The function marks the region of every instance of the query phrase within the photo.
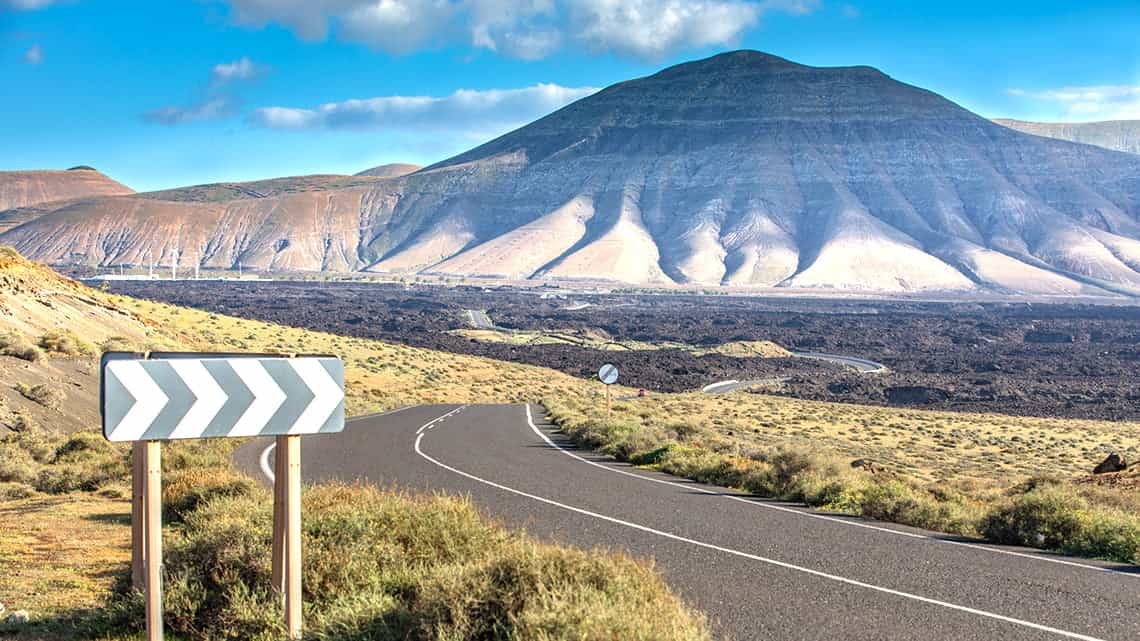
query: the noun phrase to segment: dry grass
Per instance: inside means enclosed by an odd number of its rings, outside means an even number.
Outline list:
[[[735,341],[707,347],[674,342],[661,342],[657,343],[629,340],[615,341],[600,331],[581,331],[549,332],[520,330],[502,331],[479,329],[461,329],[450,331],[455,335],[481,342],[505,343],[514,345],[573,344],[602,351],[625,350],[658,350],[675,349],[692,353],[697,356],[716,354],[740,357],[773,358],[791,357],[792,353],[772,341]]]
[[[106,498],[95,494],[80,493],[63,496],[35,495],[26,499],[0,501],[0,575],[0,602],[10,607],[27,609],[39,616],[51,616],[74,610],[97,607],[106,599],[116,579],[116,575],[129,561],[129,502],[123,499]]]
[[[342,357],[346,366],[347,408],[352,415],[423,403],[508,403],[537,400],[550,395],[571,396],[583,393],[589,383],[568,375],[537,367],[508,363],[480,357],[457,355],[360,338],[354,338],[220,315],[125,297],[116,297],[117,303],[159,323],[168,331],[168,338],[196,350],[332,354]]]
[[[1086,472],[1110,450],[1135,453],[1140,447],[1135,425],[860,407],[744,394],[721,396],[677,394],[615,404],[613,417],[607,419],[592,398],[552,398],[547,401],[552,417],[574,439],[625,460],[693,479],[852,514],[953,533],[984,536],[998,542],[1034,546],[1140,564],[1140,499],[1122,483],[1081,484]],[[874,462],[854,469],[854,459]]]
[[[1034,475],[1079,475],[1087,472],[1111,451],[1140,454],[1140,424],[911,410],[809,401],[749,393],[718,395],[686,393],[657,395],[614,404],[614,419],[642,425],[684,424],[719,443],[744,450],[788,444],[805,446],[846,459],[870,458],[886,468],[923,480],[967,479],[985,481],[1015,482]],[[603,405],[588,400],[552,399],[578,415],[600,417]]]

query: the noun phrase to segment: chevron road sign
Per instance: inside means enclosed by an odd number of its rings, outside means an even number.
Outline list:
[[[159,354],[147,359],[132,353],[107,353],[101,362],[101,404],[104,436],[110,441],[151,441],[219,437],[280,436],[338,432],[344,430],[344,367],[340,358],[324,356],[293,357],[214,354]]]

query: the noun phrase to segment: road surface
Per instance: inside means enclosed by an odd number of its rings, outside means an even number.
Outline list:
[[[813,512],[790,504],[761,500],[631,467],[573,447],[543,422],[541,407],[509,406],[418,406],[388,414],[352,420],[343,434],[307,437],[302,445],[305,482],[359,479],[406,488],[469,495],[484,513],[543,539],[585,547],[617,548],[655,561],[669,583],[690,603],[710,615],[718,638],[822,640],[1031,640],[1044,639],[1133,640],[1140,638],[1140,576],[1135,568],[1049,555],[1025,549],[989,546],[904,527]],[[272,452],[264,439],[251,442],[237,452],[240,466],[262,476]]]
[[[792,352],[795,357],[804,358],[826,361],[854,368],[862,373],[880,373],[886,371],[886,366],[880,363],[873,361],[856,357],[823,353],[811,352]]]
[[[465,310],[472,325],[477,329],[498,331],[500,328],[496,327],[489,317],[485,310]]]

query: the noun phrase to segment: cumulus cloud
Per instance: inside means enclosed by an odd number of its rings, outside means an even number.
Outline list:
[[[1140,85],[1102,85],[1100,86],[1076,86],[1034,91],[1017,88],[1007,90],[1007,94],[1018,97],[1053,104],[1062,108],[1069,120],[1099,120],[1140,119]]]
[[[292,130],[317,129],[393,129],[431,131],[475,132],[479,135],[494,135],[523,124],[598,90],[591,87],[568,88],[553,84],[539,84],[519,89],[473,90],[462,89],[444,97],[416,96],[389,96],[330,103],[311,109],[274,106],[258,109],[250,116],[253,124],[269,128]]]
[[[267,68],[255,63],[245,56],[235,61],[217,64],[211,69],[210,78],[204,89],[199,90],[200,97],[186,105],[167,106],[144,113],[142,118],[150,122],[171,126],[227,118],[235,114],[240,106],[235,93],[235,84],[251,81],[262,74]]]
[[[595,53],[607,52],[643,59],[655,59],[686,48],[732,44],[757,25],[764,14],[775,11],[798,15],[813,12],[819,0],[334,0],[223,0],[231,7],[231,18],[239,24],[262,26],[272,23],[284,25],[306,40],[323,40],[333,33],[339,38],[396,54],[459,43],[523,59],[543,58],[566,46],[578,46]]]
[[[36,43],[26,51],[23,57],[25,63],[33,65],[38,65],[44,62],[45,56],[42,47]]]

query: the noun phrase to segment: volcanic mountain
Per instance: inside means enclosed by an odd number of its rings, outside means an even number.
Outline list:
[[[244,266],[263,269],[338,270],[441,274],[521,279],[609,281],[645,285],[686,284],[818,288],[880,292],[980,291],[1068,294],[1140,291],[1140,157],[1021,133],[971,113],[937,94],[904,84],[870,67],[815,68],[748,50],[677,65],[648,77],[616,84],[493,141],[413,174],[335,189],[220,202],[176,202],[135,197],[106,198],[68,206],[0,235],[3,241],[42,261],[96,265],[137,264],[147,252],[167,265],[177,254],[198,259],[206,267]]]
[[[132,190],[87,165],[64,170],[0,171],[0,213],[0,232],[38,216],[49,204],[80,198],[115,195],[132,194]]]
[[[1109,149],[1136,154],[1140,154],[1140,120],[1126,120],[1068,123],[1033,122],[1007,119],[995,119],[997,123],[1016,130],[1036,135],[1094,145]]]

